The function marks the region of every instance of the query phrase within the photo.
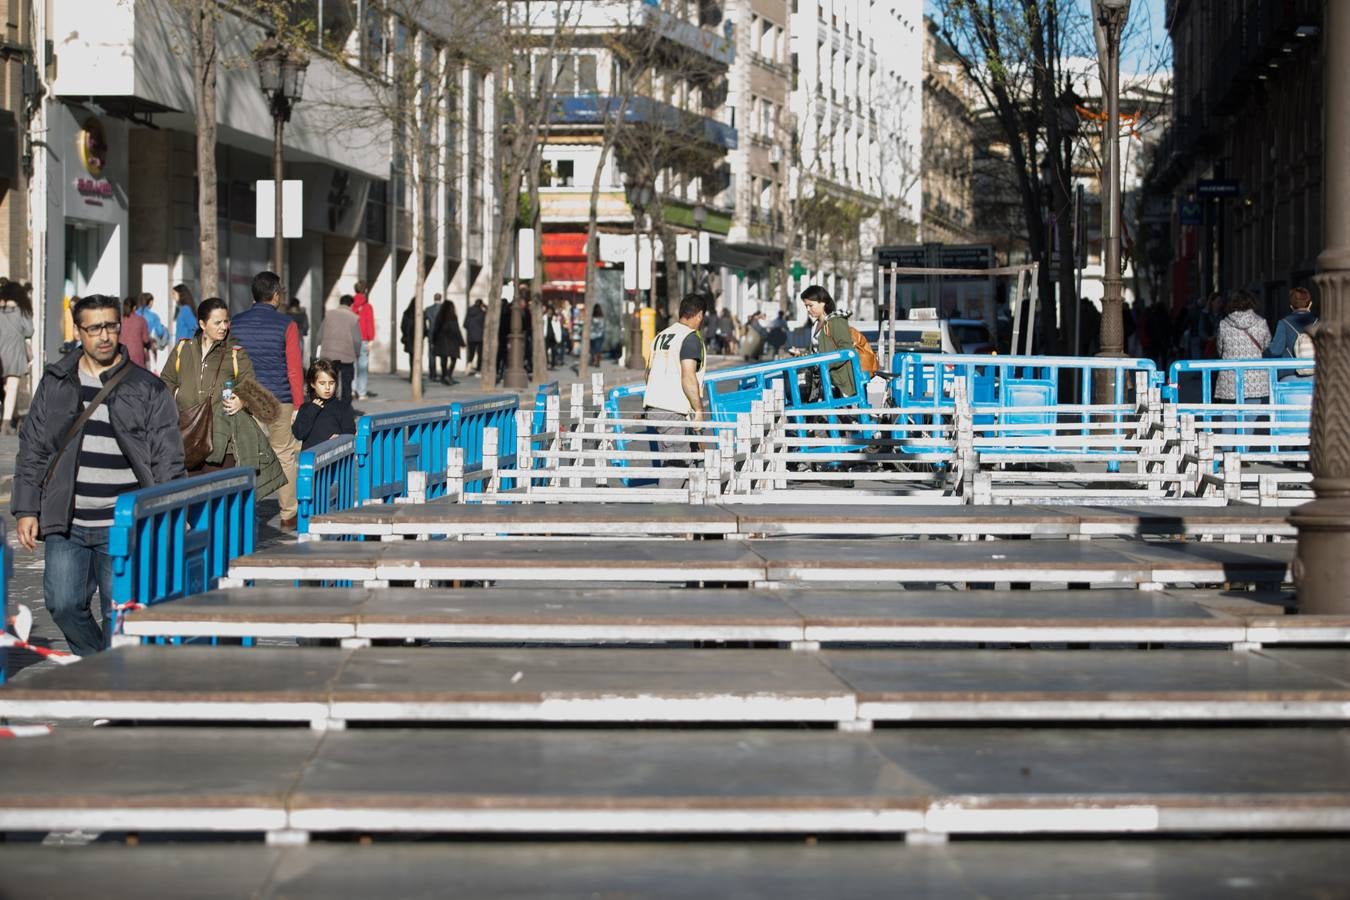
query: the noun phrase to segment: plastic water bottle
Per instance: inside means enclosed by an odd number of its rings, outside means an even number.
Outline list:
[[[233,388],[234,383],[231,379],[224,382],[222,393],[222,400],[228,402],[234,397]]]

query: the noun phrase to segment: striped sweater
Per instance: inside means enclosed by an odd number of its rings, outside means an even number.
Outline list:
[[[139,485],[133,470],[117,442],[109,417],[108,407],[105,402],[94,412],[83,429],[78,455],[72,524],[86,527],[110,527],[113,521],[113,508],[117,497],[123,493],[136,490]],[[101,380],[80,369],[81,401],[85,407],[92,402],[102,386]]]

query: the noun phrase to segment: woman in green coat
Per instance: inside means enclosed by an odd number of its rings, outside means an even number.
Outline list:
[[[280,414],[280,407],[274,396],[257,382],[251,362],[244,348],[228,340],[230,326],[228,305],[220,298],[210,298],[197,305],[198,331],[193,338],[180,341],[169,355],[161,374],[162,379],[173,391],[181,414],[209,397],[212,410],[212,449],[203,464],[189,470],[189,474],[200,474],[238,466],[252,467],[257,473],[256,497],[266,497],[285,483],[285,473],[258,421],[271,424]],[[230,395],[226,395],[225,384],[232,381]]]
[[[826,289],[818,285],[813,285],[806,288],[800,296],[805,305],[807,314],[813,323],[811,352],[815,353],[854,348],[847,317],[841,313],[836,314],[834,301]],[[852,396],[856,391],[852,365],[848,360],[829,366],[829,376],[836,397]]]

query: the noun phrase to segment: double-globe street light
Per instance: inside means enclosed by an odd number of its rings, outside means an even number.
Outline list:
[[[640,232],[643,215],[654,199],[654,190],[647,180],[628,178],[624,183],[626,198],[633,212],[633,253],[632,258],[633,270],[634,302],[633,309],[628,321],[626,352],[626,367],[630,369],[640,369],[644,367],[641,332],[640,311],[643,306],[641,289],[640,256]]]
[[[288,47],[274,35],[270,35],[254,49],[254,57],[258,70],[261,89],[268,101],[274,121],[273,165],[274,199],[273,269],[280,276],[283,271],[283,139],[285,123],[289,121],[293,106],[302,99],[306,71],[309,61],[307,56]]]
[[[1104,195],[1103,214],[1103,290],[1099,357],[1119,357],[1124,355],[1123,303],[1120,258],[1121,219],[1120,196],[1119,107],[1120,88],[1119,79],[1121,40],[1129,14],[1130,0],[1093,0],[1092,4],[1099,61],[1104,69],[1104,92],[1106,101],[1102,182]]]

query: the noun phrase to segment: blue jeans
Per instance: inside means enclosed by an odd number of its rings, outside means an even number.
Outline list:
[[[359,350],[356,365],[354,388],[355,394],[359,397],[364,397],[367,392],[368,369],[369,359],[369,343],[362,340]]]
[[[68,536],[50,535],[44,540],[44,563],[43,584],[45,605],[76,655],[85,656],[98,652],[105,647],[103,632],[91,613],[91,604],[96,587],[100,595],[102,620],[107,623],[112,595],[111,560],[108,554],[108,528],[94,528],[72,525]]]

